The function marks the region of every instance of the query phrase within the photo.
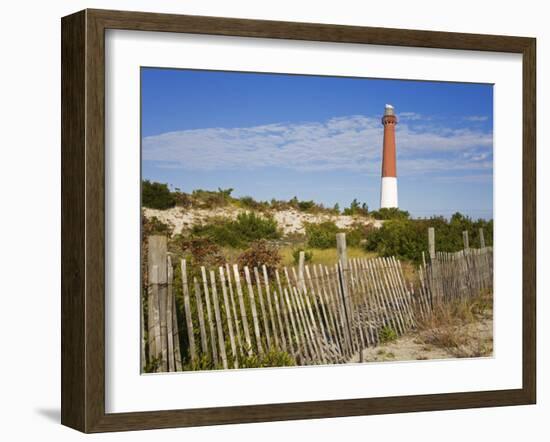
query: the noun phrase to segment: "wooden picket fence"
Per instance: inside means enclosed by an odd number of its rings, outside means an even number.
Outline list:
[[[265,266],[249,268],[226,264],[214,269],[189,269],[184,259],[177,263],[181,287],[181,299],[176,300],[174,285],[174,265],[167,251],[165,236],[151,236],[148,242],[147,339],[142,339],[142,366],[150,365],[150,371],[165,372],[211,368],[236,368],[249,365],[251,360],[284,352],[298,365],[345,363],[358,354],[361,361],[363,348],[376,346],[388,331],[400,336],[414,328],[419,317],[429,315],[438,303],[475,296],[482,290],[492,288],[492,248],[485,247],[452,253],[435,252],[430,240],[430,259],[420,265],[417,281],[406,281],[400,261],[396,258],[346,259],[345,234],[337,234],[339,261],[333,265],[305,265],[303,251],[297,267],[269,268]],[[177,304],[183,305],[178,315]]]

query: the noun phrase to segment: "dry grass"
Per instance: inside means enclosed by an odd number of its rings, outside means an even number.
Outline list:
[[[405,260],[400,260],[403,272],[404,279],[408,282],[414,282],[418,281],[418,268],[413,262]]]
[[[427,346],[431,346],[443,349],[456,357],[471,357],[490,356],[493,350],[492,329],[488,330],[485,324],[492,318],[492,294],[484,294],[473,299],[444,305],[436,307],[432,315],[425,320],[418,323],[418,340]]]
[[[335,265],[338,261],[338,256],[336,248],[325,249],[307,248],[307,250],[313,252],[312,260],[311,263],[315,264],[330,265]],[[377,256],[377,254],[373,252],[368,252],[360,247],[348,247],[347,250],[348,258],[373,258]],[[282,265],[289,266],[295,265],[294,262],[292,253],[295,248],[289,247],[282,247],[279,251],[282,257]]]

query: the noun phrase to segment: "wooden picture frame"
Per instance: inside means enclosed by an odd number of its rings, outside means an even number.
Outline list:
[[[536,41],[532,38],[302,23],[98,10],[84,10],[62,19],[62,336],[62,424],[86,432],[97,432],[317,418],[530,404],[536,401],[536,64]],[[521,54],[523,59],[523,308],[523,381],[520,389],[306,402],[107,414],[105,408],[105,108],[105,29],[152,31],[347,43],[501,52]]]

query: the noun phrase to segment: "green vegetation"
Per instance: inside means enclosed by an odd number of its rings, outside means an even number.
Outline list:
[[[294,359],[286,352],[279,350],[272,349],[261,355],[253,355],[240,358],[239,365],[242,368],[269,367],[275,367],[292,366],[296,365]]]
[[[256,215],[254,212],[245,212],[238,215],[236,220],[230,220],[226,218],[217,218],[211,219],[208,223],[194,226],[191,231],[192,236],[207,237],[213,242],[221,246],[229,246],[237,248],[242,248],[248,246],[251,242],[262,239],[271,240],[275,240],[280,238],[281,234],[273,217]]]
[[[302,248],[297,248],[292,251],[293,263],[294,264],[298,264],[299,260],[300,252],[304,251],[304,257],[305,263],[308,263],[312,261],[313,257],[313,252],[310,250],[305,250]]]
[[[368,205],[365,203],[360,204],[358,200],[354,199],[351,203],[349,208],[345,208],[343,214],[351,216],[358,215],[369,216]]]
[[[143,223],[142,227],[143,231],[143,236],[145,237],[153,235],[165,235],[167,236],[171,234],[171,227],[161,221],[156,217],[146,218],[148,217],[142,217]]]
[[[163,210],[175,207],[190,207],[206,209],[223,207],[231,205],[235,207],[258,211],[289,210],[293,209],[302,212],[315,214],[319,213],[332,214],[340,214],[340,209],[338,203],[332,208],[328,208],[323,205],[312,200],[300,200],[295,196],[289,200],[283,200],[259,201],[250,196],[236,197],[232,195],[234,188],[212,190],[196,189],[189,194],[177,188],[172,191],[167,184],[143,180],[142,185],[142,206],[150,208]],[[346,214],[368,216],[368,207],[364,202],[361,206],[355,199],[349,208],[345,209]]]
[[[231,194],[233,190],[232,188],[224,189],[218,188],[218,191],[211,191],[200,189],[194,190],[191,195],[190,201],[190,205],[194,205],[201,208],[211,208],[227,206],[232,200]],[[185,195],[183,192],[177,192],[181,195]]]
[[[409,219],[410,215],[408,211],[401,210],[397,208],[382,208],[377,211],[370,212],[370,215],[374,218],[378,220],[386,220],[405,219]]]
[[[340,232],[340,230],[333,221],[327,221],[326,222],[314,224],[315,223],[308,223],[305,225],[307,246],[313,248],[325,249],[336,247],[336,233]]]
[[[145,179],[142,183],[142,206],[150,208],[164,210],[176,206],[176,200],[173,193],[169,190],[168,185],[155,182],[151,182]]]
[[[336,248],[321,249],[313,248],[306,249],[312,253],[311,264],[334,265],[338,260],[338,256]],[[288,266],[296,265],[293,254],[296,249],[295,245],[291,246],[286,246],[280,247],[279,252],[282,257],[282,261],[281,265]],[[376,256],[376,253],[366,251],[364,247],[348,247],[347,250],[348,258],[372,258]]]
[[[374,229],[372,226],[359,223],[355,224],[350,228],[346,229],[338,228],[332,220],[320,223],[308,223],[305,225],[306,235],[306,245],[311,248],[326,249],[336,247],[336,234],[342,232],[346,233],[346,242],[348,246],[358,246],[365,241],[370,232]]]
[[[385,326],[380,330],[379,335],[380,343],[383,344],[396,340],[398,336],[395,330],[388,326]]]
[[[459,213],[455,213],[448,222],[444,217],[435,217],[415,220],[407,219],[397,219],[386,221],[380,229],[370,232],[365,246],[366,250],[376,252],[382,256],[395,256],[416,262],[421,261],[422,253],[428,251],[428,227],[435,227],[436,236],[436,251],[455,252],[463,249],[463,243],[462,232],[466,229],[469,233],[470,247],[480,247],[479,238],[479,229],[483,227],[486,245],[492,245],[493,229],[493,221],[479,220],[475,221]]]

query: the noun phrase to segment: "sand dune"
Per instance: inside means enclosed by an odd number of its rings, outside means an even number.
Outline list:
[[[172,228],[174,235],[191,228],[195,225],[202,223],[213,217],[219,217],[235,219],[239,213],[246,212],[247,210],[234,207],[226,207],[207,209],[174,207],[166,210],[161,210],[146,208],[143,209],[144,215],[148,218],[155,217]],[[328,214],[313,214],[292,210],[272,211],[272,215],[285,235],[290,234],[301,234],[305,233],[305,223],[319,223],[327,221],[333,221],[340,228],[348,228],[357,223],[368,225],[370,224],[379,229],[383,222],[362,216],[332,215]]]

